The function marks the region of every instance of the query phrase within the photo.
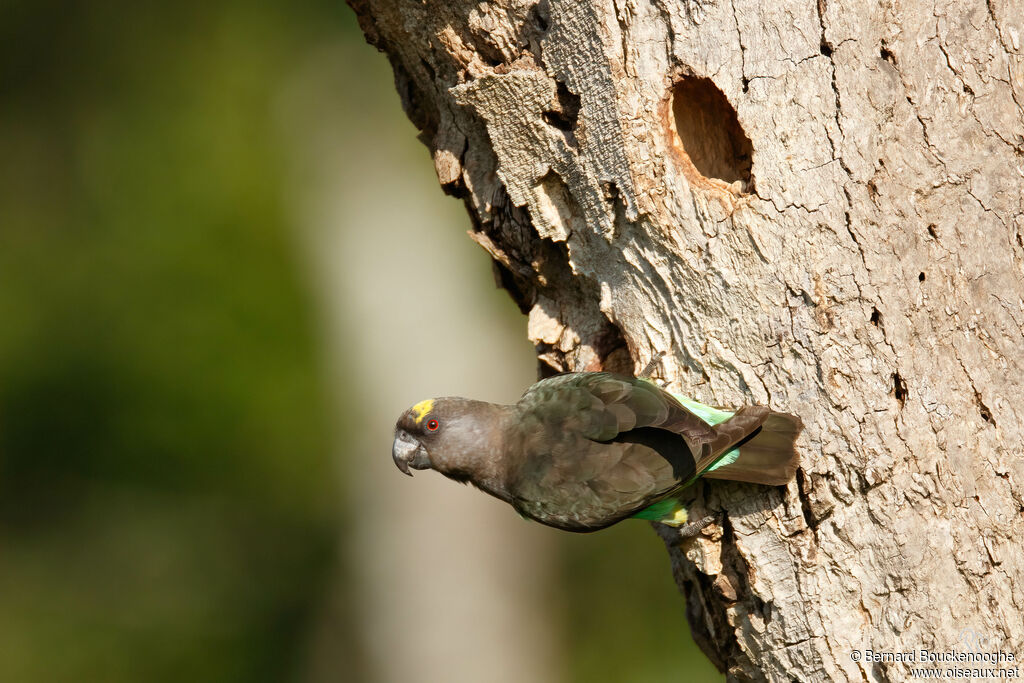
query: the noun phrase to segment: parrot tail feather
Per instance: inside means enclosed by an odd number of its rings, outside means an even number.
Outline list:
[[[785,485],[793,478],[799,463],[799,456],[795,448],[795,442],[803,426],[799,418],[784,413],[772,412],[765,419],[759,431],[720,458],[703,472],[703,476],[710,478],[768,485]]]

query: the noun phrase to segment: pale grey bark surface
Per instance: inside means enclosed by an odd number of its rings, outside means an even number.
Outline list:
[[[466,201],[475,226],[471,236],[493,256],[502,283],[530,316],[529,333],[543,362],[555,370],[639,370],[656,351],[667,351],[662,376],[681,392],[724,407],[759,402],[803,417],[802,472],[787,489],[705,483],[695,490],[695,509],[726,514],[695,541],[681,544],[662,528],[695,635],[711,659],[737,680],[905,680],[906,667],[852,661],[851,650],[964,649],[961,633],[970,627],[995,648],[1024,657],[1024,464],[1021,399],[1024,395],[1024,56],[1024,6],[1003,0],[946,3],[719,2],[626,0],[589,2],[353,0],[368,39],[389,55],[407,112],[430,147],[441,186]]]

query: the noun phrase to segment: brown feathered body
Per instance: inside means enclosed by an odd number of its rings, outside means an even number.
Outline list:
[[[573,531],[594,531],[630,517],[668,498],[700,476],[773,485],[786,484],[793,476],[799,461],[793,444],[801,428],[798,418],[757,406],[741,408],[719,423],[696,414],[693,402],[685,402],[649,381],[603,373],[573,373],[542,380],[528,389],[516,404],[506,406],[459,398],[425,400],[405,413],[397,423],[393,456],[400,469],[434,469],[453,479],[470,482],[486,492],[511,504],[520,514],[553,527]]]

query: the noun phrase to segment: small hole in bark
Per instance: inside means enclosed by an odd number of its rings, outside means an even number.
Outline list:
[[[1016,240],[1019,246],[1024,247],[1024,238],[1022,238],[1022,235],[1018,232],[1016,235]]]
[[[897,62],[896,58],[893,53],[889,50],[885,44],[883,43],[880,48],[880,57],[884,60],[895,66]]]
[[[812,488],[807,480],[803,470],[798,468],[796,472],[796,477],[799,493],[799,499],[806,526],[810,529],[815,529],[817,524],[809,504],[809,493]]]
[[[542,0],[536,4],[532,10],[536,26],[542,32],[546,32],[550,25],[550,8],[548,0]]]
[[[929,224],[927,227],[928,234],[934,239],[937,239],[936,226],[935,224]]]
[[[729,184],[740,182],[739,191],[750,192],[753,149],[752,144],[740,125],[735,110],[722,92],[709,78],[685,77],[675,85],[672,96],[672,110],[675,127],[675,148],[685,171],[689,177],[694,169],[699,176],[690,180],[716,180]]]
[[[905,402],[907,394],[907,386],[905,382],[898,372],[892,374],[894,389],[894,395],[895,397],[902,407]]]
[[[822,55],[830,58],[833,53],[833,48],[823,41],[820,45],[820,52]]]
[[[577,125],[580,106],[580,97],[569,91],[563,82],[557,82],[556,101],[556,108],[543,112],[542,116],[548,124],[564,132],[567,140],[571,146],[575,147],[577,143],[574,132]]]
[[[499,69],[497,73],[507,73],[508,66],[502,60],[499,53],[495,53],[491,47],[482,43],[478,40],[474,45],[477,49],[478,54],[486,65],[495,69]]]
[[[981,394],[975,390],[975,399],[979,409],[979,414],[984,421],[995,426],[995,422],[990,410],[984,402],[983,402]]]
[[[606,320],[606,327],[594,337],[592,344],[593,349],[598,356],[600,367],[596,370],[608,371],[625,374],[633,373],[634,363],[620,329],[613,322]]]
[[[919,282],[923,282],[926,280],[926,276],[924,272],[920,272],[918,278]]]
[[[872,312],[870,319],[871,324],[877,327],[881,321],[881,314],[878,309],[873,307]]]
[[[543,111],[543,119],[550,125],[563,131],[571,131],[574,124],[560,112],[554,111]]]
[[[606,182],[601,185],[603,197],[608,202],[613,204],[617,201],[619,193],[617,186],[614,182]]]

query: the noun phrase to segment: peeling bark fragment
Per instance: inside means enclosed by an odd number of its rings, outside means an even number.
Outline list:
[[[906,668],[853,662],[850,651],[956,650],[965,626],[985,636],[994,648],[1024,657],[1024,555],[1018,551],[1024,532],[1024,353],[1024,66],[1022,13],[1006,2],[844,4],[814,0],[771,3],[526,0],[414,3],[403,0],[353,1],[368,40],[389,54],[404,107],[430,147],[441,186],[465,200],[473,223],[472,237],[495,261],[496,277],[526,312],[543,373],[568,370],[638,370],[658,351],[666,351],[660,375],[672,388],[717,405],[765,404],[803,417],[802,468],[794,483],[777,489],[725,483],[702,484],[689,493],[695,515],[724,515],[692,540],[660,526],[697,643],[731,680],[903,681]]]

